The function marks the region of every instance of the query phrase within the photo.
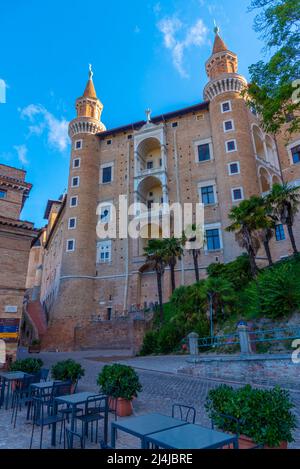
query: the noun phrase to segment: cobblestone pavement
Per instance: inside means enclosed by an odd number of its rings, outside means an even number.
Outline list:
[[[205,412],[204,404],[208,391],[221,383],[214,381],[195,378],[175,373],[183,362],[184,357],[150,357],[146,359],[140,359],[126,358],[126,354],[119,351],[114,353],[117,360],[135,365],[144,389],[133,402],[134,414],[137,415],[152,412],[157,412],[170,415],[173,402],[179,402],[194,406],[197,411],[197,422],[209,428],[210,424]],[[111,352],[92,352],[61,353],[45,353],[38,355],[44,360],[44,366],[50,366],[57,361],[71,356],[81,362],[86,372],[84,377],[80,382],[79,390],[85,390],[98,391],[96,383],[97,376],[104,364],[113,360]],[[25,413],[23,410],[18,419],[16,428],[14,431],[10,422],[11,410],[6,411],[2,409],[0,413],[0,448],[29,448],[31,425],[25,423]],[[136,448],[140,446],[138,440],[121,432],[118,432],[117,448]],[[291,396],[296,406],[295,411],[300,422],[300,393],[292,391]],[[300,429],[295,432],[295,442],[289,447],[300,448]],[[46,428],[44,442],[44,448],[50,448],[50,432]],[[34,448],[38,445],[39,430],[37,429],[34,442]],[[100,361],[100,356],[105,357]]]

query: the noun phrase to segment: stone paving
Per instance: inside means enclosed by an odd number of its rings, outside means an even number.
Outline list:
[[[44,360],[44,366],[50,366],[57,361],[71,357],[81,362],[86,372],[80,383],[79,390],[85,390],[98,391],[96,380],[98,373],[105,364],[114,360],[113,356],[117,357],[117,361],[135,366],[144,389],[133,402],[134,414],[138,415],[151,412],[157,412],[170,415],[172,403],[179,402],[194,406],[197,411],[197,422],[209,428],[210,423],[206,415],[204,404],[208,391],[221,383],[212,380],[200,379],[175,373],[185,363],[185,357],[160,357],[130,358],[126,357],[126,352],[96,351],[90,352],[56,353],[43,353],[38,356]],[[10,420],[11,412],[0,409],[0,448],[29,448],[31,425],[25,422],[25,412],[22,411],[15,430],[13,430]],[[118,432],[117,448],[139,448],[138,440],[121,432]],[[292,391],[291,396],[296,406],[295,412],[300,422],[300,393]],[[289,447],[300,448],[300,429],[295,432],[295,442]],[[50,448],[50,432],[46,428],[44,440],[44,448]],[[35,433],[34,448],[38,447],[39,428]],[[96,449],[95,445],[88,446]],[[22,358],[26,355],[22,353]]]

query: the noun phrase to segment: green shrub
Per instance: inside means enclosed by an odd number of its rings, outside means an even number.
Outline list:
[[[155,330],[151,331],[148,331],[144,336],[142,348],[140,352],[140,355],[144,356],[158,353],[158,332]]]
[[[70,380],[74,383],[84,375],[85,371],[80,364],[71,359],[67,359],[69,360],[60,361],[53,365],[51,371],[52,377],[56,380],[66,381]]]
[[[237,291],[245,287],[252,279],[250,264],[248,254],[243,254],[234,261],[227,264],[215,263],[211,264],[207,269],[208,277],[222,277],[230,282]]]
[[[139,377],[135,371],[132,367],[120,364],[105,365],[102,370],[98,376],[97,383],[100,387],[102,392],[113,398],[123,398],[131,401],[133,397],[137,397],[137,393],[141,391],[142,387],[139,381]]]
[[[248,300],[245,303],[245,311],[247,316],[254,317],[258,315],[264,317],[275,319],[288,316],[300,307],[300,275],[294,263],[281,263],[272,268],[266,269],[259,274],[255,282],[253,280],[244,293],[244,298]]]
[[[30,374],[34,374],[38,373],[41,369],[43,365],[43,361],[41,359],[37,358],[28,358],[21,360],[17,360],[13,363],[10,366],[10,370],[13,371],[21,371]]]
[[[182,331],[178,328],[176,324],[170,323],[162,326],[159,331],[157,341],[158,349],[159,353],[166,354],[173,352],[179,348],[183,335]]]
[[[282,441],[293,442],[292,432],[296,427],[296,419],[291,410],[294,406],[290,399],[289,393],[278,386],[270,390],[254,389],[249,385],[238,389],[234,389],[226,385],[222,385],[217,388],[210,391],[207,397],[206,407],[209,417],[213,419],[217,427],[223,431],[235,433],[239,431],[243,434],[254,440],[255,443],[267,445],[271,447],[278,447]],[[226,417],[222,417],[218,414],[224,414],[234,417],[240,421],[239,429],[236,423]]]

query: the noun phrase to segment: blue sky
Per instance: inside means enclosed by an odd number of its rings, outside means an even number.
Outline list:
[[[98,96],[105,105],[101,120],[110,128],[143,119],[145,109],[150,106],[153,115],[174,110],[202,101],[202,90],[207,81],[204,65],[211,52],[213,37],[214,18],[221,27],[221,34],[230,49],[239,54],[239,71],[247,77],[249,65],[262,58],[262,45],[253,29],[253,15],[246,11],[251,0],[126,0],[91,0],[84,2],[77,0],[16,0],[12,2],[0,0],[0,41],[1,45],[0,78],[6,82],[6,104],[0,103],[0,163],[27,169],[27,180],[34,185],[31,195],[22,213],[23,218],[35,222],[37,227],[44,226],[43,213],[48,198],[57,198],[66,189],[70,148],[67,133],[68,122],[75,117],[74,103],[76,98],[82,95],[88,76],[88,64],[93,63],[95,85]]]

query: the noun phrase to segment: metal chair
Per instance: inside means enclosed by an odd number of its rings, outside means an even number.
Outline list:
[[[100,394],[102,395],[98,395],[90,396],[87,400],[85,406],[84,415],[75,416],[77,420],[82,422],[82,432],[83,438],[88,437],[88,427],[91,423],[91,440],[93,443],[93,427],[94,421],[96,424],[96,430],[95,441],[99,440],[98,439],[98,432],[99,420],[107,420],[108,406],[108,400],[107,396]],[[105,421],[105,426],[107,423]]]
[[[42,368],[41,371],[40,380],[46,382],[48,377],[49,373],[50,370],[45,368]]]
[[[184,405],[180,404],[173,404],[172,409],[172,417],[174,418],[179,417],[179,419],[193,424],[195,423],[196,415],[196,411],[194,407]]]
[[[30,408],[32,404],[32,390],[31,385],[35,383],[39,382],[39,378],[35,375],[30,376],[26,376],[21,380],[17,380],[15,384],[15,388],[13,392],[12,399],[12,410],[11,423],[14,423],[14,427],[15,429],[18,411],[21,410],[23,404],[28,406],[27,418],[29,415]]]
[[[236,424],[236,429],[235,434],[237,439],[237,441],[240,435],[240,428],[243,421],[242,419],[239,419],[230,415],[221,413],[215,413],[211,419],[211,426],[212,430],[214,430],[216,426],[216,419],[219,418],[223,419],[223,425],[221,425],[221,428],[217,427],[218,429],[224,431],[222,432],[226,432],[226,420],[230,420],[232,425],[232,422]],[[230,448],[233,447],[230,445],[226,445]]]
[[[80,441],[80,447],[81,449],[85,449],[85,439],[83,435],[72,430],[68,428],[66,428],[66,435],[67,449],[74,449],[73,446],[72,441],[73,443],[73,437],[77,437]]]
[[[59,415],[49,415],[48,410],[48,403],[44,401],[42,397],[32,397],[33,405],[33,415],[32,430],[30,444],[30,450],[32,447],[32,445],[35,427],[38,426],[41,428],[40,435],[40,441],[39,448],[42,449],[43,435],[45,426],[52,427],[54,424],[61,423],[61,435],[63,430],[65,436],[65,420],[63,416]],[[65,447],[65,439],[64,441],[64,449]]]

